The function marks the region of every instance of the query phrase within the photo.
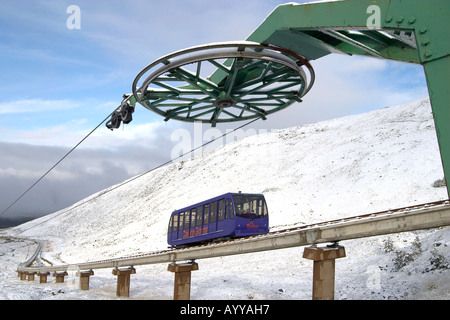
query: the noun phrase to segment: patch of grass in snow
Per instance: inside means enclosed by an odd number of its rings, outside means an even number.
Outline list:
[[[387,253],[394,253],[393,263],[394,271],[398,271],[411,263],[420,257],[423,253],[422,245],[421,241],[418,236],[416,236],[409,249],[396,249],[394,243],[390,237],[384,241],[384,251]],[[437,242],[433,244],[433,248],[428,259],[429,265],[425,268],[423,272],[429,272],[435,270],[441,270],[450,269],[450,263],[443,254],[439,252],[437,248],[442,244]]]

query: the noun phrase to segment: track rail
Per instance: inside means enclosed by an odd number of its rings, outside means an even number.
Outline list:
[[[60,272],[65,271],[75,266],[82,270],[127,267],[132,266],[174,262],[258,252],[331,242],[416,230],[450,226],[450,202],[446,200],[408,207],[357,216],[270,232],[266,234],[241,238],[179,249],[171,249],[124,257],[88,262],[55,266],[30,266],[32,262],[27,261],[28,265],[20,264],[17,271],[26,272]]]
[[[19,264],[19,266],[18,270],[22,267],[27,267],[31,266],[35,262],[39,264],[40,266],[44,266],[40,260],[41,258],[40,256],[42,251],[43,245],[41,242],[31,239],[17,237],[1,235],[0,238],[1,239],[12,241],[21,242],[28,242],[33,243],[37,245],[37,247],[33,254],[25,261]]]

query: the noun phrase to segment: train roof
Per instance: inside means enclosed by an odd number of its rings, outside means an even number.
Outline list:
[[[233,192],[227,192],[229,193],[222,194],[206,200],[187,206],[173,211],[172,214],[181,212],[192,208],[195,207],[206,204],[212,201],[218,200],[222,198],[230,197],[233,195],[250,195],[263,196],[264,198],[264,195],[260,193],[251,193]]]

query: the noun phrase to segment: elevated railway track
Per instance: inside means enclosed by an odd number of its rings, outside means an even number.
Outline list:
[[[44,266],[39,260],[40,252],[43,245],[39,245],[36,252],[33,256],[34,260],[30,259],[25,263],[20,264],[17,269],[19,274],[51,274],[63,276],[67,270],[72,270],[76,267],[82,274],[93,275],[93,270],[98,269],[113,268],[113,274],[119,275],[117,296],[119,294],[119,281],[127,282],[129,291],[129,277],[134,271],[135,266],[154,264],[169,263],[169,271],[178,272],[187,272],[190,280],[190,271],[197,270],[199,266],[193,261],[202,259],[275,250],[295,247],[308,246],[313,249],[321,244],[382,235],[410,231],[450,226],[450,201],[439,201],[426,204],[362,215],[310,225],[308,225],[271,232],[266,234],[235,239],[183,248],[170,249],[123,257],[61,265]],[[333,259],[309,258],[316,261],[326,261],[345,256],[344,248],[336,245],[324,250],[338,250]],[[319,256],[323,257],[323,247]],[[308,258],[305,250],[304,258]],[[333,265],[333,280],[334,278],[334,263]],[[120,275],[121,271],[123,276],[121,280]],[[179,267],[185,269],[175,269]]]

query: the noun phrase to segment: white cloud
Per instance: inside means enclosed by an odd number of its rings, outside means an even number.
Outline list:
[[[41,173],[32,170],[26,169],[19,169],[10,167],[5,169],[1,168],[0,169],[0,177],[8,177],[25,178],[38,179],[41,175]]]
[[[115,1],[110,5],[105,5],[105,2],[98,1],[80,4],[83,17],[83,27],[86,37],[90,38],[100,47],[105,50],[101,53],[113,58],[122,65],[137,65],[143,67],[160,57],[174,51],[192,46],[211,42],[245,40],[248,36],[276,6],[272,1],[251,0],[241,1],[200,1],[143,1],[135,0],[132,6]]]
[[[9,142],[20,143],[24,143],[39,146],[73,146],[84,137],[82,132],[77,131],[78,127],[86,122],[82,119],[80,120],[72,120],[67,123],[54,126],[50,126],[37,128],[6,130],[2,129],[2,135],[0,140]]]
[[[333,54],[331,59],[317,60],[317,64],[321,65],[323,61],[325,66],[328,68],[334,73],[341,76],[345,77],[350,76],[352,77],[360,75],[368,75],[385,71],[388,67],[388,61],[386,60],[374,58],[359,56],[349,56],[338,54]]]
[[[44,112],[58,110],[64,110],[76,108],[82,105],[78,102],[67,100],[55,100],[33,99],[26,99],[22,100],[7,102],[0,103],[0,114],[30,113]]]

